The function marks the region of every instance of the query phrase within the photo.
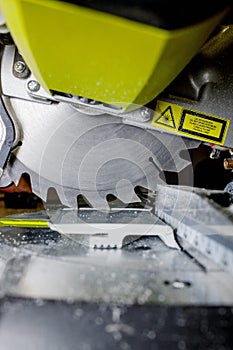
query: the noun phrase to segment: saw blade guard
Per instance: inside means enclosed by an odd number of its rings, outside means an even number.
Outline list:
[[[211,2],[208,11],[201,8],[200,1],[189,6],[185,5],[183,1],[176,1],[176,7],[172,1],[168,1],[168,10],[160,2],[153,4],[147,1],[138,2],[142,15],[128,15],[135,13],[135,3],[131,1],[121,2],[117,5],[113,1],[109,11],[109,2],[103,1],[101,8],[95,8],[94,2],[84,1],[1,0],[0,5],[6,19],[7,25],[19,50],[38,81],[50,94],[56,92],[78,96],[118,106],[128,111],[132,104],[143,105],[155,98],[175,77],[192,58],[225,14],[226,2],[216,6]],[[174,16],[170,19],[169,14],[172,9]]]

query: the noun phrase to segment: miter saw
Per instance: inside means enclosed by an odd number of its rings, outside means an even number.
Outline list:
[[[232,26],[226,26],[204,46],[195,60],[177,80],[167,87],[194,56],[226,14],[229,6],[227,1],[205,3],[204,8],[199,0],[190,5],[183,1],[122,1],[112,2],[106,1],[2,0],[0,4],[2,13],[0,30],[2,47],[1,68],[1,154],[0,158],[1,176],[1,187],[7,187],[13,182],[17,184],[22,174],[30,174],[32,191],[46,201],[48,188],[55,188],[62,204],[69,207],[77,207],[77,197],[80,193],[95,209],[108,209],[107,196],[112,194],[124,203],[140,201],[133,189],[138,186],[154,191],[158,183],[165,182],[164,171],[180,172],[188,163],[189,155],[181,157],[180,152],[189,148],[196,148],[202,141],[218,149],[232,148],[232,114],[231,107],[232,73],[231,63],[232,53],[229,49],[233,35]]]
[[[192,156],[208,148],[208,154],[224,162],[230,178],[233,161],[232,65],[233,57],[230,1],[120,0],[116,1],[98,0],[0,0],[1,84],[0,115],[0,186],[4,191],[27,190],[27,176],[22,183],[22,175],[28,174],[33,192],[43,199],[45,210],[0,218],[0,343],[3,350],[48,349],[54,350],[139,349],[232,349],[233,259],[232,225],[233,221],[232,182],[222,191],[193,188],[193,167],[189,166]]]

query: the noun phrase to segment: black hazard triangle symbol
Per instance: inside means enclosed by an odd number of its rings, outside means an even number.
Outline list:
[[[160,115],[156,121],[157,124],[161,124],[161,125],[176,129],[175,121],[174,118],[171,106],[168,106]]]

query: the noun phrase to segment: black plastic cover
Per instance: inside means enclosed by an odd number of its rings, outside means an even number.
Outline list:
[[[114,1],[104,0],[59,0],[61,1],[70,3],[105,12],[136,21],[148,24],[165,29],[178,29],[199,22],[217,13],[232,4],[232,0],[223,0],[219,1],[205,0],[186,1],[182,0],[121,0]]]

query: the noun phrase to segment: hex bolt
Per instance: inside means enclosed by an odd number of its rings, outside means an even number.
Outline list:
[[[225,158],[227,159],[224,159],[224,163],[223,164],[225,169],[228,170],[233,170],[233,159],[229,158]]]
[[[27,85],[28,89],[32,92],[38,92],[40,88],[40,84],[35,80],[30,80]]]
[[[17,61],[14,65],[14,69],[16,73],[21,74],[25,71],[26,68],[26,64],[22,61]]]

